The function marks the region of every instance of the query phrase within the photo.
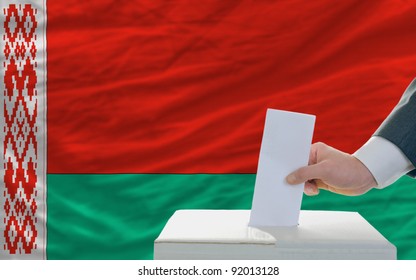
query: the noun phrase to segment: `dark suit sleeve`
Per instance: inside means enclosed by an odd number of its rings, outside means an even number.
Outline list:
[[[416,79],[414,79],[408,87],[397,105],[374,134],[376,136],[382,137],[388,140],[397,146],[416,167]],[[416,175],[416,169],[409,173],[410,176],[415,177]]]

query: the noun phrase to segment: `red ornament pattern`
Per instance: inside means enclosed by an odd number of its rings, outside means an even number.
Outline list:
[[[36,45],[38,22],[36,16],[38,11],[31,4],[21,5],[10,4],[7,8],[3,9],[4,16],[3,35],[3,74],[4,90],[3,103],[4,111],[1,122],[4,138],[2,136],[4,171],[0,188],[4,197],[2,208],[4,228],[2,234],[4,238],[3,250],[12,255],[32,254],[37,249],[38,225],[37,213],[38,209],[38,154],[38,142],[37,138],[38,124],[38,98],[37,87],[38,83],[37,68],[37,45]]]

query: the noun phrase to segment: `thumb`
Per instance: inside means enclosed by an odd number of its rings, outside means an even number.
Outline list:
[[[290,174],[286,177],[286,180],[289,184],[294,185],[303,183],[309,180],[322,178],[323,172],[323,168],[322,163],[318,163],[300,168]]]

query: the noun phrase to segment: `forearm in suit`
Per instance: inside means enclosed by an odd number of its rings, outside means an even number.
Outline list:
[[[408,87],[397,105],[374,134],[376,136],[382,137],[388,140],[394,144],[404,153],[414,166],[416,166],[416,80],[415,78]],[[416,176],[416,169],[408,174],[414,177]]]

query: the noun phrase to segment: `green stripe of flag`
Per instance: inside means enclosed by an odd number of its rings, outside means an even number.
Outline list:
[[[171,174],[167,175],[152,174],[90,175],[81,174],[73,175],[63,175],[49,174],[48,179],[48,242],[47,247],[48,259],[153,259],[153,242],[160,232],[170,216],[178,209],[250,209],[255,179],[255,174]],[[416,182],[408,178],[401,178],[395,185],[383,190],[374,190],[363,196],[357,197],[346,197],[325,192],[316,197],[304,197],[302,208],[307,209],[356,211],[362,215],[388,239],[397,246],[399,259],[416,259]]]

